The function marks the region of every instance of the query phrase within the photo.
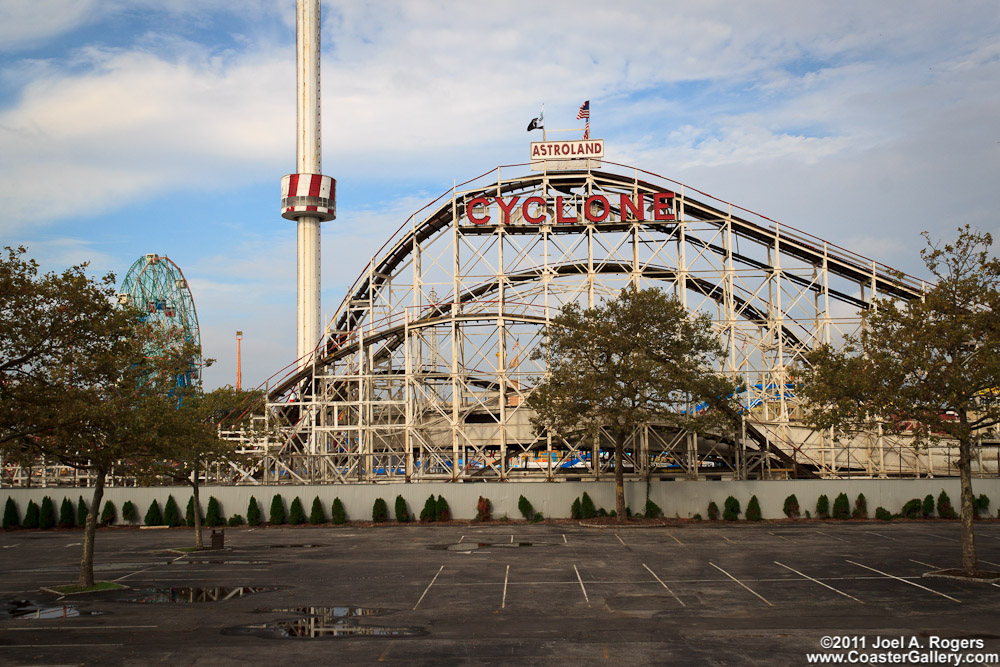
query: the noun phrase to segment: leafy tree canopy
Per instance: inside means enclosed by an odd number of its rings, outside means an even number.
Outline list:
[[[547,340],[537,357],[546,359],[548,372],[528,401],[537,414],[533,422],[539,432],[549,431],[564,436],[595,434],[604,429],[615,435],[617,510],[619,520],[626,518],[621,459],[625,442],[637,426],[649,424],[701,432],[727,430],[740,383],[715,370],[724,353],[718,336],[707,313],[690,313],[679,300],[656,288],[638,290],[633,285],[599,306],[584,311],[577,303],[567,304],[551,322]]]

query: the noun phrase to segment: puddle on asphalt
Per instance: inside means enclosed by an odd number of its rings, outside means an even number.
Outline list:
[[[227,628],[221,632],[226,635],[253,636],[270,639],[300,638],[313,639],[368,636],[381,637],[412,637],[426,635],[426,630],[422,627],[411,626],[407,627],[399,627],[372,625],[363,625],[344,619],[331,619],[319,617],[307,617],[299,619],[282,620],[265,623]]]
[[[162,587],[137,589],[128,597],[119,598],[120,601],[144,604],[183,603],[202,603],[223,601],[251,595],[279,590],[281,587],[234,587],[211,586],[207,587]]]
[[[265,548],[269,549],[296,548],[316,548],[324,545],[316,544],[306,543],[304,544],[287,544],[267,545],[251,546],[246,548]]]
[[[380,615],[387,613],[391,610],[384,609],[347,606],[317,607],[302,606],[290,608],[261,608],[254,611],[260,612],[281,613],[293,613],[328,619],[338,619]]]
[[[107,612],[81,610],[75,605],[58,605],[50,603],[41,603],[29,600],[10,600],[6,602],[4,611],[0,615],[0,619],[50,619],[100,615]]]
[[[496,543],[474,542],[463,542],[458,544],[446,545],[434,545],[428,548],[436,550],[445,550],[463,552],[475,551],[479,549],[508,548],[519,548],[536,546],[536,544],[528,542],[504,542]]]
[[[202,559],[194,560],[186,559],[182,560],[169,561],[171,565],[270,565],[271,561],[255,560],[218,560]]]

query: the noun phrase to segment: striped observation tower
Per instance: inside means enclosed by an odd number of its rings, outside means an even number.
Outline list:
[[[336,179],[321,174],[320,63],[320,0],[297,0],[297,173],[284,176],[281,182],[282,197],[281,206],[282,217],[297,221],[297,355],[299,367],[306,365],[308,356],[314,351],[321,338],[320,261],[320,223],[336,218]]]

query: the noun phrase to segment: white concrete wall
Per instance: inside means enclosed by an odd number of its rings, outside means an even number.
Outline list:
[[[598,507],[614,509],[614,484],[610,482],[575,482],[441,483],[354,485],[209,486],[201,488],[202,507],[206,508],[210,496],[217,497],[225,518],[235,514],[246,516],[250,497],[254,496],[262,507],[262,518],[266,521],[273,495],[277,493],[283,497],[287,512],[294,498],[299,496],[308,517],[314,497],[319,496],[328,518],[334,497],[339,497],[344,504],[349,520],[371,520],[373,501],[379,497],[385,499],[392,519],[396,495],[406,498],[411,514],[418,515],[429,494],[444,495],[456,520],[475,518],[477,501],[480,495],[492,500],[494,518],[521,519],[516,503],[522,494],[547,518],[568,518],[572,502],[586,491]],[[959,480],[952,478],[913,480],[807,480],[785,481],[650,481],[650,498],[660,506],[667,517],[689,518],[698,512],[706,519],[708,503],[714,501],[721,509],[727,496],[734,495],[744,511],[752,495],[757,495],[764,518],[783,518],[782,510],[785,497],[795,493],[803,513],[808,510],[814,513],[817,498],[822,494],[828,495],[831,508],[837,495],[842,492],[848,495],[852,506],[859,492],[866,496],[870,517],[879,505],[894,513],[908,500],[947,491],[957,511],[959,502]],[[171,487],[107,488],[103,499],[114,502],[120,519],[121,506],[129,499],[135,504],[141,521],[153,498],[158,501],[162,510],[168,496],[173,495],[183,513],[191,493],[190,486]],[[52,497],[57,513],[64,495],[76,503],[81,494],[89,504],[93,490],[86,488],[51,487],[26,489],[0,488],[0,506],[5,505],[7,496],[15,500],[22,519],[29,499],[39,504],[45,495]],[[991,499],[990,514],[995,516],[1000,503],[1000,479],[975,479],[972,486],[976,495],[985,494]],[[646,497],[646,484],[642,482],[626,483],[626,501],[633,511],[642,512]]]

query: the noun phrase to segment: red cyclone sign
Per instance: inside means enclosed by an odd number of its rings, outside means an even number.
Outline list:
[[[575,215],[568,215],[565,210],[564,197],[556,195],[552,212],[546,208],[548,202],[540,196],[530,196],[521,201],[520,197],[509,198],[480,196],[466,201],[465,216],[473,225],[491,224],[493,217],[487,210],[493,202],[500,211],[501,220],[492,224],[511,224],[511,214],[519,208],[522,219],[530,224],[578,224],[582,221]],[[623,193],[618,199],[619,219],[626,220],[630,218],[637,221],[647,221],[645,193],[639,193],[635,198]],[[583,217],[587,222],[598,223],[607,221],[612,212],[611,202],[605,195],[591,195],[584,200]],[[674,192],[659,192],[651,195],[651,221],[673,221],[677,218],[671,211],[671,204],[675,196]]]

